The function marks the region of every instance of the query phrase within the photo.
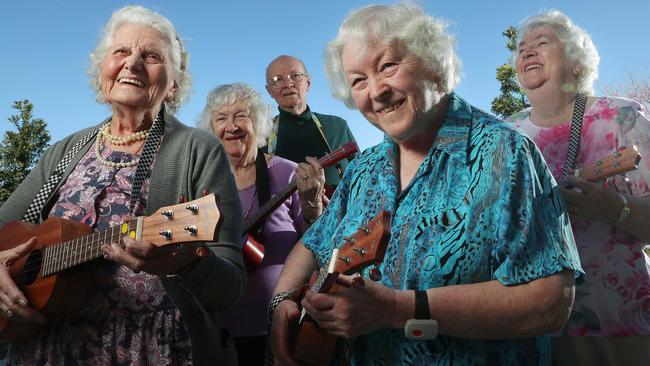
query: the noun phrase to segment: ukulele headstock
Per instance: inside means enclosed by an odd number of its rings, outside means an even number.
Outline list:
[[[216,197],[214,193],[192,201],[171,206],[161,208],[151,215],[143,219],[142,232],[142,239],[148,241],[157,246],[180,243],[202,241],[214,241],[217,226],[220,218],[220,213],[216,203]]]
[[[349,237],[343,239],[347,242],[335,252],[337,257],[332,270],[344,274],[350,274],[358,272],[368,266],[382,262],[390,236],[390,224],[391,217],[389,211],[382,211],[363,227]]]
[[[623,148],[602,159],[599,159],[594,163],[577,171],[577,175],[582,178],[589,181],[599,181],[615,175],[623,174],[623,173],[637,169],[638,164],[641,160],[641,156],[635,146],[630,147],[632,148]]]

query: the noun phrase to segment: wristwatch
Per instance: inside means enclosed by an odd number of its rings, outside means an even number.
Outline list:
[[[405,323],[404,328],[405,337],[414,340],[431,340],[437,338],[439,326],[437,321],[431,318],[427,292],[423,290],[415,290],[415,318],[409,320]]]

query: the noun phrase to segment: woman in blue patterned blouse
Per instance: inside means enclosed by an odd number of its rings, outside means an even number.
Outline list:
[[[339,281],[349,287],[335,295],[308,292],[301,302],[308,314],[329,333],[350,339],[349,355],[352,365],[528,365],[549,363],[548,332],[559,329],[569,317],[574,295],[574,278],[583,276],[569,224],[557,185],[532,141],[493,116],[476,109],[452,91],[460,77],[460,62],[454,51],[454,38],[445,32],[445,24],[410,4],[387,6],[368,6],[351,13],[342,25],[335,40],[326,45],[325,62],[333,93],[350,107],[358,109],[368,121],[386,134],[383,142],[367,150],[350,164],[329,206],[288,256],[272,302],[271,344],[278,364],[295,365],[288,348],[289,324],[299,318],[299,305],[282,294],[303,284],[314,269],[328,265],[333,249],[347,243],[344,239],[382,210],[392,212],[391,236],[383,263],[379,267],[383,277],[379,282],[365,281],[365,287],[352,286],[352,277],[342,276]],[[404,332],[414,329],[411,318],[422,318],[421,335]]]

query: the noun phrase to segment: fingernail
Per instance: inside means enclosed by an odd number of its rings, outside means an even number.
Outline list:
[[[27,304],[26,300],[22,299],[19,299],[18,302],[21,306],[27,306]]]

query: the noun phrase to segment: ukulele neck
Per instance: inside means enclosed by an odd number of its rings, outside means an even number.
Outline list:
[[[123,223],[103,231],[96,232],[47,247],[43,251],[42,275],[47,276],[73,267],[100,257],[104,254],[101,249],[102,244],[121,243],[123,238],[127,236],[137,239],[140,239],[143,218],[140,217],[135,220]]]

